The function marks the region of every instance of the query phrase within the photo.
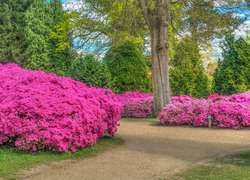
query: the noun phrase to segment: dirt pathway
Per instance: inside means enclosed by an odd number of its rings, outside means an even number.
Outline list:
[[[119,129],[118,134],[120,136],[126,141],[124,145],[118,148],[92,158],[85,159],[71,163],[67,163],[59,168],[45,168],[44,172],[35,176],[27,177],[24,179],[45,180],[118,180],[165,179],[172,174],[195,164],[196,163],[217,157],[224,154],[231,153],[238,150],[250,149],[250,130],[227,130],[200,128],[178,127],[167,127],[157,125],[157,121],[146,122],[123,120]]]

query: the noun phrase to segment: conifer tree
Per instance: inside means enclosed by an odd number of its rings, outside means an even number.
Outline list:
[[[78,80],[84,83],[89,86],[101,87],[108,88],[112,88],[113,82],[111,75],[105,62],[104,61],[100,61],[95,58],[94,55],[90,54],[84,57],[78,58],[74,64],[72,70],[72,77],[76,80]]]
[[[25,53],[24,53],[28,44],[24,31],[25,25],[25,14],[30,5],[31,0],[1,0],[0,3],[0,62],[5,62],[3,63],[12,62],[17,63],[22,65],[26,65],[27,63],[27,58]]]
[[[205,97],[210,93],[208,79],[205,73],[202,63],[198,45],[193,41],[189,38],[185,38],[178,44],[175,50],[175,53],[174,57],[171,61],[170,75],[170,79],[171,91],[173,95],[178,95],[182,94],[191,95],[198,98]]]
[[[50,48],[50,53],[49,55],[51,60],[50,63],[49,67],[49,71],[63,76],[69,76],[71,75],[72,67],[72,63],[76,57],[76,54],[72,48],[73,46],[73,41],[70,33],[70,29],[71,29],[73,25],[71,21],[72,15],[71,13],[64,12],[63,9],[62,4],[60,0],[52,0],[49,5],[50,7],[50,14],[53,21],[51,22],[53,26],[52,30],[49,35],[50,41],[49,40]]]
[[[148,68],[144,59],[144,57],[142,53],[137,47],[134,43],[128,41],[121,44],[115,46],[110,49],[107,53],[104,58],[104,60],[107,64],[109,70],[111,74],[113,79],[115,79],[114,87],[116,88],[118,93],[122,93],[128,91],[136,91],[136,90],[144,92],[148,92],[150,88],[148,74]]]
[[[47,3],[43,0],[33,0],[31,5],[26,13],[25,18],[26,25],[25,30],[25,32],[26,38],[28,42],[28,46],[25,53],[28,59],[29,65],[28,63],[27,68],[32,69],[37,69],[46,70],[48,67],[50,62],[49,53],[50,49],[49,42],[49,35],[51,31],[52,28],[50,23],[53,22],[51,16],[50,18],[48,3]]]
[[[228,35],[225,40],[224,45],[223,56],[223,60],[218,63],[218,67],[215,74],[214,81],[214,91],[221,94],[231,94],[241,92],[243,92],[249,89],[250,89],[250,45],[245,39],[241,38],[237,39],[236,41],[233,35]]]

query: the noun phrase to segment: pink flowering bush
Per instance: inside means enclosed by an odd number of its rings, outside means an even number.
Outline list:
[[[229,96],[216,94],[212,94],[208,96],[207,99],[207,100],[212,101],[226,100],[230,99],[229,98]]]
[[[173,102],[173,103],[166,106],[162,111],[158,117],[159,118],[161,123],[164,124],[173,124],[186,125],[201,126],[205,126],[209,125],[207,120],[209,103],[205,100],[199,100],[193,99],[195,100],[191,100],[184,102]]]
[[[121,103],[122,107],[122,116],[124,117],[143,118],[149,117],[152,116],[152,109],[153,99],[153,95],[148,93],[132,92],[126,92],[126,93],[118,95],[117,96],[118,101]]]
[[[250,105],[250,91],[247,91],[247,92],[236,94],[229,96],[229,99],[228,100],[232,102],[242,103]]]
[[[158,118],[162,124],[178,124],[182,125],[183,124],[197,126],[208,126],[208,117],[210,116],[212,119],[212,124],[219,127],[224,128],[232,128],[236,129],[244,127],[250,126],[250,91],[244,93],[236,94],[229,96],[224,96],[216,94],[210,95],[206,100],[204,99],[199,100],[194,98],[190,97],[185,98],[181,96],[172,98],[172,104],[167,105],[160,114]],[[177,100],[173,99],[177,98]],[[181,100],[184,99],[184,101]]]
[[[196,98],[186,95],[180,95],[178,96],[173,96],[171,97],[172,103],[185,103],[190,101],[197,100]]]
[[[75,152],[77,149],[93,145],[96,141],[107,133],[113,136],[117,129],[121,113],[120,105],[116,100],[115,94],[111,90],[96,88],[88,88],[83,83],[72,80],[71,78],[59,77],[53,74],[47,74],[41,71],[33,71],[25,70],[14,64],[4,65],[0,64],[0,145],[3,144],[14,146],[24,150],[30,150],[35,151],[40,150],[63,151],[71,151]]]
[[[250,106],[246,104],[242,103],[226,101],[217,101],[213,103],[212,103],[209,109],[209,113],[213,118],[213,124],[219,127],[226,128],[233,128],[235,129],[250,125]]]
[[[153,94],[149,93],[133,92],[125,92],[127,93],[117,95],[117,98],[120,103],[121,103],[122,107],[122,115],[123,117],[138,118],[144,118],[151,117],[152,115],[153,98]],[[194,100],[196,99],[192,97],[186,95],[183,95],[179,96],[173,96],[172,98],[172,102],[175,103],[182,103]]]

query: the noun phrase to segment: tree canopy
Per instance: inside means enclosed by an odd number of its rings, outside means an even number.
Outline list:
[[[250,87],[250,45],[247,41],[242,38],[240,38],[236,40],[233,35],[228,35],[225,40],[224,43],[223,59],[219,63],[216,72],[214,80],[215,85],[214,88],[215,92],[222,94],[231,94],[248,90]]]

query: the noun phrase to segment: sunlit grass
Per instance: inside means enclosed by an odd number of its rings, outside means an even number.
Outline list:
[[[199,165],[175,176],[174,179],[193,180],[242,180],[246,180],[250,179],[250,152],[239,153],[241,154],[232,155],[216,160],[215,162],[202,165]]]
[[[77,159],[89,157],[94,156],[108,149],[113,148],[116,146],[123,144],[123,140],[119,138],[115,137],[116,138],[105,138],[101,139],[94,145],[88,148],[78,150],[76,153],[67,152],[67,153],[45,152],[40,152],[34,153],[26,152],[13,148],[0,148],[0,177],[2,177],[5,179],[12,179],[16,177],[20,172],[22,170],[30,168],[35,165],[41,163],[53,162],[54,161],[69,159]]]

